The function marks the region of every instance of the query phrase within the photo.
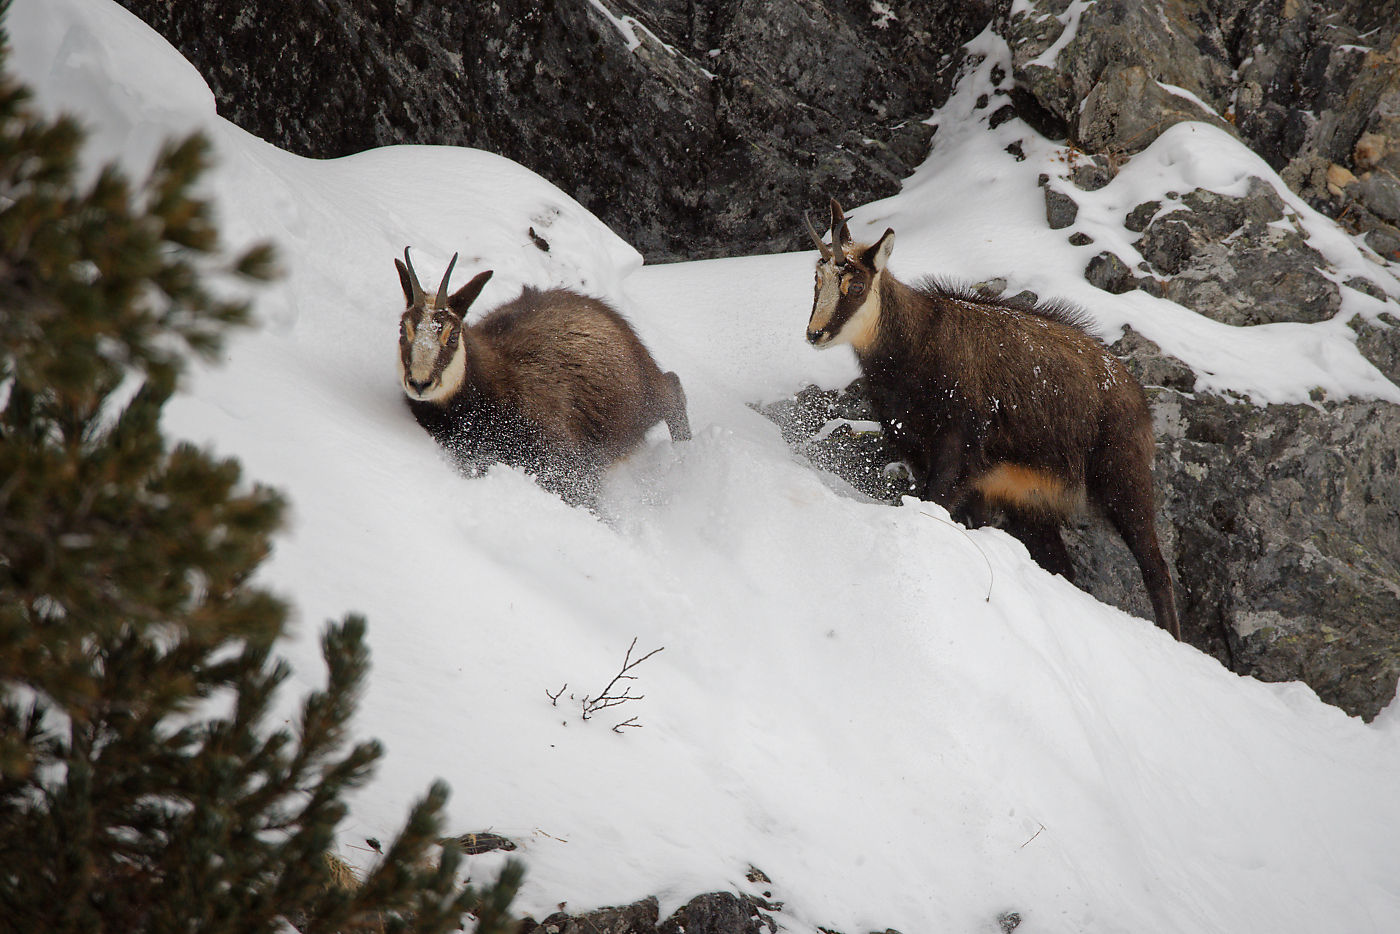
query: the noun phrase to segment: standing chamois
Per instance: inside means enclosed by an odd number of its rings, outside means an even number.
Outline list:
[[[457,258],[455,253],[434,298],[423,291],[405,248],[404,261],[395,260],[407,306],[400,319],[399,366],[402,386],[415,419],[472,474],[497,461],[519,466],[535,474],[540,484],[573,504],[592,502],[600,472],[638,446],[649,428],[664,419],[674,441],[690,439],[685,396],[676,374],[662,371],[625,319],[605,302],[561,287],[543,291],[526,286],[518,297],[467,326],[466,313],[494,272],[485,270],[449,297],[448,282]]]
[[[985,522],[992,507],[1004,511],[1009,529],[1043,568],[1073,580],[1073,568],[1060,535],[1060,524],[1088,500],[1101,509],[1137,559],[1160,627],[1181,638],[1171,579],[1157,539],[1151,464],[1155,447],[1147,399],[1139,383],[1087,328],[1080,312],[1059,302],[1023,307],[929,279],[910,287],[886,271],[895,236],[890,228],[872,245],[852,243],[842,208],[831,200],[832,244],[827,246],[808,221],[808,230],[820,250],[807,340],[818,348],[846,342],[854,348],[876,413],[893,444],[911,463],[920,497],[938,502],[972,527]]]

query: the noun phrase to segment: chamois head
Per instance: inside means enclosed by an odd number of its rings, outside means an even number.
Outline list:
[[[407,305],[401,317],[399,342],[400,348],[399,366],[402,386],[410,399],[443,403],[456,392],[466,376],[467,354],[462,338],[466,312],[494,272],[489,270],[479,274],[455,293],[448,297],[449,279],[457,258],[455,253],[434,297],[428,296],[419,283],[406,246],[403,261],[395,260]]]
[[[838,343],[850,343],[859,350],[873,339],[880,311],[880,281],[893,246],[894,232],[889,228],[874,245],[857,244],[852,242],[842,208],[833,197],[831,201],[832,244],[825,245],[807,218],[807,228],[821,254],[816,267],[813,307],[806,333],[807,341],[818,348]]]

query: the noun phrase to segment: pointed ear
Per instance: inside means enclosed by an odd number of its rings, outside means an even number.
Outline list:
[[[394,261],[398,272],[407,305],[412,307],[413,303],[413,290],[412,283],[409,272],[402,261],[396,258]]]
[[[883,271],[891,254],[894,241],[894,231],[888,228],[879,240],[868,248],[862,257],[864,264],[878,273]]]
[[[448,301],[448,307],[455,313],[464,318],[468,309],[478,296],[493,274],[494,270],[487,270],[478,274],[465,285],[451,295]]]

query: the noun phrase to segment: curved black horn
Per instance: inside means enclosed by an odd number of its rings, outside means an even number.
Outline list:
[[[409,247],[406,246],[404,252],[404,259],[409,275],[410,284],[413,292],[412,299],[415,306],[423,303],[424,292],[420,284],[409,257]]]
[[[804,210],[804,220],[807,230],[820,251],[821,258],[829,261],[832,257],[832,251],[823,241],[815,229],[807,213]]]
[[[830,201],[831,213],[831,223],[833,251],[839,255],[840,261],[844,262],[845,256],[844,247],[851,242],[851,238],[843,210],[834,197]]]
[[[448,287],[450,276],[457,260],[459,254],[454,253],[440,284],[434,305],[435,309],[443,309],[447,307],[448,291]]]

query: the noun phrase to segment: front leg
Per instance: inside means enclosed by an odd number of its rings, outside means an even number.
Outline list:
[[[964,434],[956,430],[946,430],[935,434],[923,453],[923,474],[921,486],[921,498],[939,503],[955,516],[960,514],[968,504],[971,487],[967,480],[967,448]]]

